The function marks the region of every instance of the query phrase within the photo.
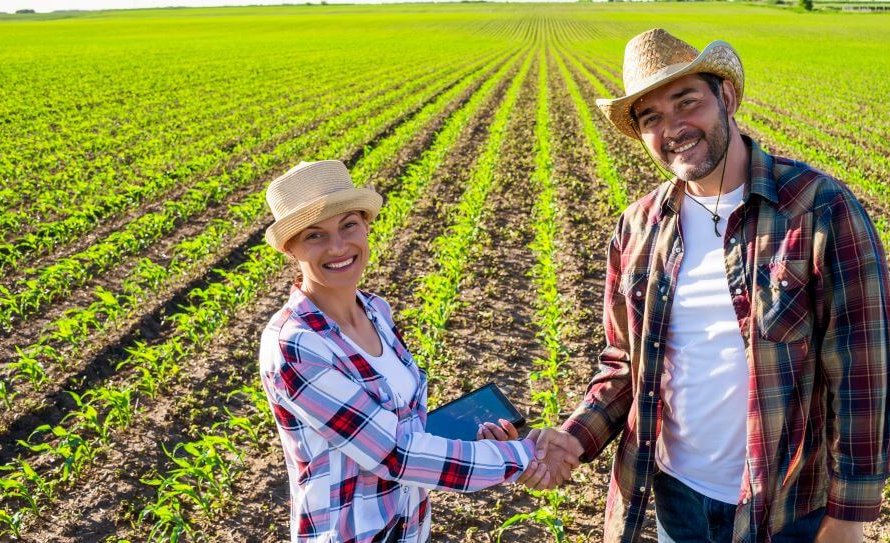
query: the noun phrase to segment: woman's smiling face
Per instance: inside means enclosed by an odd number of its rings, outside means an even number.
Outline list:
[[[304,288],[315,286],[330,289],[355,289],[368,262],[369,256],[368,236],[369,232],[369,223],[361,212],[350,211],[329,218],[307,227],[285,244],[285,249],[298,263],[302,272]]]

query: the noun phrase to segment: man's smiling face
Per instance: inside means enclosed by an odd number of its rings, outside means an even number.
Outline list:
[[[643,141],[655,158],[666,168],[685,181],[697,181],[707,176],[719,165],[725,153],[729,135],[727,113],[723,100],[717,97],[703,78],[696,74],[691,74],[666,84],[647,93],[633,105],[633,112]]]

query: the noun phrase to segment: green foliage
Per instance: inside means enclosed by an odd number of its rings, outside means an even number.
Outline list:
[[[468,249],[473,245],[479,232],[480,219],[485,208],[487,197],[495,182],[495,169],[498,164],[498,156],[505,137],[507,123],[531,64],[532,56],[528,54],[518,73],[512,80],[502,103],[494,115],[485,147],[477,161],[460,200],[449,212],[450,216],[446,232],[432,242],[432,248],[437,264],[437,269],[421,278],[415,295],[418,303],[403,314],[410,323],[406,334],[414,340],[414,354],[419,363],[426,371],[431,381],[435,381],[438,359],[443,355],[442,336],[447,322],[457,305],[456,300],[468,260]]]

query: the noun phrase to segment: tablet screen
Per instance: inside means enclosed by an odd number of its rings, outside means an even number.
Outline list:
[[[426,432],[451,439],[475,440],[479,424],[483,422],[496,422],[502,418],[508,420],[517,427],[521,427],[525,422],[523,417],[497,387],[493,382],[440,407],[430,412],[427,419]]]

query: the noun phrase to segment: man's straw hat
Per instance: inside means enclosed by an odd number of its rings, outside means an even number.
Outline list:
[[[651,90],[689,74],[710,73],[732,82],[740,102],[744,88],[744,73],[740,59],[732,47],[724,41],[713,41],[701,53],[689,44],[673,36],[663,29],[652,29],[631,39],[626,46],[623,70],[623,78],[626,96],[614,99],[597,99],[595,103],[614,126],[629,137],[638,138],[631,114],[632,104]]]
[[[382,205],[382,197],[373,190],[354,186],[346,166],[338,160],[326,160],[314,162],[302,162],[271,182],[267,190],[266,199],[276,220],[265,232],[266,241],[275,249],[284,253],[286,243],[306,227],[347,211],[364,211],[369,221],[374,220]]]

